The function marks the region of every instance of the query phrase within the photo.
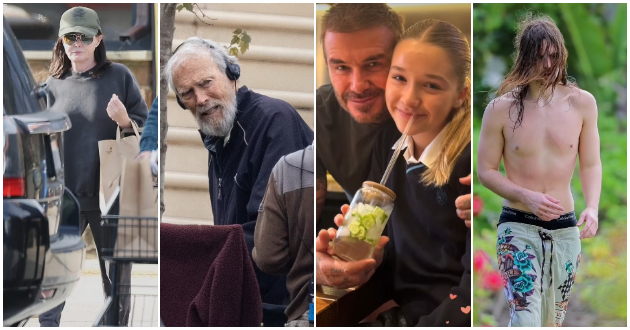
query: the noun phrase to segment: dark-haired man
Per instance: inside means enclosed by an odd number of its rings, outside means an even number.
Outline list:
[[[566,65],[567,53],[562,35],[552,20],[548,16],[533,17],[529,16],[521,23],[516,39],[517,50],[513,67],[498,90],[497,97],[485,109],[478,147],[477,173],[481,183],[505,200],[498,228],[497,256],[505,285],[505,293],[510,309],[510,326],[561,326],[565,316],[568,302],[580,260],[580,238],[593,237],[597,230],[598,212],[602,175],[597,119],[596,101],[591,94],[578,88],[567,77]],[[580,175],[586,206],[577,221],[574,211],[574,204],[570,184],[578,156],[580,164]],[[497,170],[503,157],[507,178]],[[578,226],[587,223],[580,233]]]

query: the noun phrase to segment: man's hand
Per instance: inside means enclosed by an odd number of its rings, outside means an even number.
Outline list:
[[[560,201],[546,194],[535,192],[530,191],[526,197],[525,203],[533,213],[543,220],[548,221],[556,219],[560,217],[564,213],[564,209],[559,203]]]
[[[471,227],[471,194],[467,194],[458,197],[455,202],[457,210],[456,211],[457,215],[465,221],[465,225],[469,228]],[[471,173],[467,177],[461,178],[459,180],[461,184],[467,185],[471,186]]]
[[[580,235],[580,239],[589,238],[594,237],[597,231],[598,227],[598,213],[597,209],[593,208],[586,208],[581,214],[577,224],[578,227],[585,223],[586,223],[585,227],[581,230]]]
[[[117,123],[120,127],[127,128],[131,127],[131,121],[129,117],[126,109],[116,94],[113,94],[109,102],[106,110],[110,118]]]
[[[367,282],[374,273],[377,267],[382,263],[383,257],[383,249],[388,241],[388,237],[381,237],[377,245],[371,258],[359,261],[349,262],[338,260],[332,257],[334,248],[330,245],[330,241],[337,235],[337,230],[332,227],[327,230],[321,230],[317,238],[316,245],[316,256],[317,284],[322,284],[340,289],[344,289],[361,285]],[[339,214],[335,218],[335,222],[339,227],[343,221],[343,215]],[[350,206],[344,205],[341,209],[344,216],[348,211]]]

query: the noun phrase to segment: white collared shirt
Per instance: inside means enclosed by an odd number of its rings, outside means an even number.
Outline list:
[[[405,150],[404,155],[407,164],[417,164],[421,163],[430,168],[437,160],[438,155],[443,145],[446,133],[446,129],[448,126],[447,124],[434,139],[429,144],[422,153],[419,158],[414,157],[414,144],[413,140],[411,136],[407,136],[406,141],[401,141],[403,136],[393,145],[392,149],[395,150],[399,144],[399,143],[403,143],[401,150]]]

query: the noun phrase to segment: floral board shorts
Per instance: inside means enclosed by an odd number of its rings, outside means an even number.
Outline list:
[[[499,267],[503,280],[504,290],[510,311],[510,321],[509,326],[529,326],[533,327],[548,326],[562,326],[580,261],[581,243],[579,237],[579,229],[575,226],[559,229],[550,230],[535,225],[517,222],[501,221],[498,227],[497,244],[497,256]],[[530,216],[537,217],[533,214],[521,211],[516,211]],[[563,216],[576,216],[572,213]]]

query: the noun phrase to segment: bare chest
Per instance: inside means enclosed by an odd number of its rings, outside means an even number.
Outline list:
[[[564,108],[549,106],[543,108],[539,108],[531,104],[526,106],[523,116],[522,124],[515,128],[516,113],[513,112],[511,118],[506,116],[503,133],[505,141],[505,152],[521,157],[534,157],[538,155],[573,156],[577,153],[580,135],[583,121],[580,113],[574,109]]]

